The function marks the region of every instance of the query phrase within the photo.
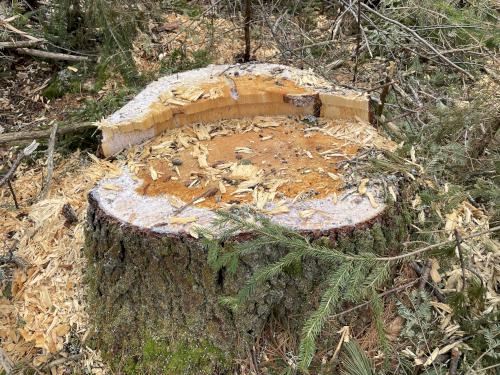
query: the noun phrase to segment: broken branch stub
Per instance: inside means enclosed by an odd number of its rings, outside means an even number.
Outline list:
[[[218,236],[218,228],[213,224],[218,209],[258,213],[281,225],[315,239],[322,238],[341,250],[354,252],[359,250],[383,253],[395,248],[404,230],[392,208],[386,205],[381,184],[367,179],[349,161],[372,155],[365,150],[394,150],[395,144],[381,136],[370,124],[370,109],[367,94],[339,89],[311,73],[279,65],[249,64],[232,66],[213,66],[163,78],[153,83],[120,110],[99,124],[103,133],[103,152],[109,156],[127,148],[121,173],[103,180],[90,192],[86,248],[90,260],[91,304],[95,310],[94,323],[102,334],[98,341],[106,352],[135,355],[149,335],[160,337],[173,345],[203,346],[211,357],[221,351],[237,356],[245,352],[246,344],[260,335],[271,315],[294,316],[298,328],[313,304],[325,274],[324,265],[305,259],[300,266],[304,279],[291,274],[278,277],[257,289],[246,306],[233,314],[218,303],[221,297],[236,293],[255,270],[278,259],[290,250],[268,245],[257,254],[243,258],[236,274],[210,268],[208,252],[199,238],[199,228]],[[232,240],[244,241],[249,234],[239,232]],[[231,239],[220,246],[230,248]]]

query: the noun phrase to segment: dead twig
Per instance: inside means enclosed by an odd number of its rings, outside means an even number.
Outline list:
[[[429,258],[425,264],[423,268],[420,276],[419,289],[422,290],[424,289],[426,284],[427,284],[432,266],[432,262]]]
[[[429,42],[424,38],[420,36],[417,32],[401,23],[382,14],[377,11],[366,4],[362,2],[359,2],[364,9],[382,19],[399,27],[407,32],[437,55],[440,59],[457,70],[464,74],[473,81],[474,79],[473,75],[456,64],[449,59],[445,56],[439,51]]]
[[[385,83],[384,83],[382,91],[380,97],[380,103],[377,109],[377,116],[379,117],[382,115],[385,105],[387,97],[389,93],[390,89],[395,82],[392,78],[393,78],[395,71],[395,63],[391,62],[388,67],[386,71]]]
[[[173,212],[173,215],[177,215],[183,211],[190,206],[199,199],[204,198],[212,197],[213,196],[218,192],[218,188],[210,188],[205,191],[205,192],[194,198],[193,198],[191,202],[186,204]]]
[[[42,370],[46,369],[50,369],[54,367],[58,366],[71,361],[76,361],[82,359],[84,355],[83,353],[78,353],[80,354],[71,355],[67,357],[65,357],[59,358],[48,363],[41,367]]]
[[[427,283],[427,287],[431,290],[432,294],[436,297],[439,302],[445,302],[445,298],[444,296],[439,289],[434,283],[435,282],[431,281],[427,280],[426,285]],[[417,262],[413,261],[410,265],[419,277],[422,277],[423,273],[423,271],[422,267],[417,264]]]
[[[56,122],[53,126],[50,137],[49,141],[48,150],[47,169],[47,173],[42,190],[39,197],[39,200],[42,200],[46,198],[49,192],[52,180],[53,171],[54,165],[54,153],[58,123]]]
[[[461,354],[458,348],[455,347],[451,349],[451,358],[449,368],[449,375],[457,375],[457,371],[460,357]]]
[[[418,279],[413,280],[413,281],[388,290],[382,293],[378,294],[379,298],[381,298],[387,295],[406,289],[414,285],[418,282],[419,282],[419,279]],[[364,307],[369,305],[373,302],[370,300],[363,303],[362,303],[338,313],[331,316],[330,319],[335,319],[346,314]]]
[[[17,209],[21,208],[19,206],[15,192],[13,188],[10,180],[8,180],[7,183],[7,185],[11,193],[13,200],[14,200],[15,208]]]
[[[9,23],[9,21],[16,19],[11,17],[11,18],[4,20],[0,20],[0,26],[2,26],[7,29],[32,41],[38,41],[41,39],[32,36],[27,33],[16,28]]]
[[[17,142],[35,139],[41,139],[50,137],[52,129],[47,129],[45,130],[29,131],[8,133],[0,135],[0,145],[8,143]],[[74,133],[90,129],[96,129],[96,127],[93,123],[89,122],[79,123],[71,124],[58,128],[57,133],[59,135]]]
[[[355,63],[353,75],[353,83],[356,83],[357,74],[359,62],[359,56],[361,40],[361,0],[358,0],[357,13],[357,33],[356,40],[355,59]]]
[[[375,258],[380,261],[395,261],[404,259],[410,257],[441,247],[445,245],[453,243],[456,240],[449,240],[427,246],[408,253],[404,253],[396,256],[386,257]],[[500,226],[496,226],[488,230],[472,234],[468,236],[460,238],[462,241],[465,240],[481,236],[490,233],[496,232],[500,230]],[[354,260],[356,258],[352,257],[350,258]]]
[[[7,183],[12,177],[24,158],[25,157],[30,155],[36,150],[39,145],[34,139],[31,144],[26,147],[21,151],[12,165],[8,171],[2,178],[0,181],[0,187]]]
[[[84,56],[68,55],[70,54],[57,53],[45,51],[26,48],[18,48],[14,50],[20,54],[54,60],[69,61],[75,62],[90,61],[89,57]]]
[[[14,48],[31,47],[36,46],[44,43],[44,42],[43,38],[39,40],[17,41],[7,42],[0,42],[0,50],[3,49],[10,49]]]
[[[466,287],[466,276],[465,272],[466,268],[463,256],[463,250],[461,245],[462,241],[462,238],[457,228],[456,230],[455,228],[454,232],[456,243],[460,261],[462,273],[462,281],[463,279],[462,292]]]

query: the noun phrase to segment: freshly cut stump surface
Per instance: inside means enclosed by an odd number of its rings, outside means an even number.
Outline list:
[[[168,77],[152,84],[122,109],[99,124],[104,132],[103,149],[108,155],[128,148],[118,156],[120,173],[103,180],[90,192],[86,249],[89,257],[90,298],[99,347],[106,353],[126,358],[115,365],[123,367],[131,360],[141,367],[144,347],[152,343],[164,345],[166,373],[224,373],[231,370],[234,358],[245,355],[272,316],[292,317],[298,328],[315,302],[314,298],[323,281],[324,266],[313,261],[304,261],[298,274],[283,275],[257,289],[245,307],[233,313],[219,304],[220,298],[237,292],[256,269],[286,254],[287,249],[268,246],[257,254],[241,259],[237,274],[213,270],[208,263],[208,252],[199,238],[199,228],[212,232],[217,239],[217,231],[213,224],[217,210],[260,213],[276,223],[296,230],[317,240],[323,238],[331,244],[347,251],[363,250],[384,253],[393,249],[405,230],[392,207],[388,207],[381,183],[364,179],[352,161],[357,158],[395,149],[395,144],[381,136],[370,124],[369,100],[364,94],[341,90],[307,72],[276,65],[215,66]],[[243,241],[247,237],[242,233],[233,241]],[[230,240],[221,246],[231,247]]]

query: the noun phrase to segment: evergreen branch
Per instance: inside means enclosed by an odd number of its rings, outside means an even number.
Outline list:
[[[345,289],[343,293],[343,299],[346,301],[357,302],[358,300],[364,292],[360,285],[362,285],[366,277],[366,273],[369,268],[364,262],[358,262],[356,263],[352,262],[352,269],[346,280],[345,285]]]
[[[211,263],[219,267],[226,266],[229,272],[235,272],[240,257],[274,247],[287,249],[288,253],[273,263],[256,270],[235,297],[225,297],[220,302],[235,310],[250,297],[258,286],[285,272],[286,268],[303,258],[311,257],[335,265],[337,269],[330,274],[325,284],[325,289],[318,308],[311,314],[303,326],[299,348],[299,367],[306,372],[313,359],[316,349],[316,340],[328,319],[335,318],[368,305],[372,304],[376,327],[383,345],[388,346],[384,335],[381,315],[383,308],[382,297],[415,284],[418,280],[379,294],[375,292],[388,278],[393,263],[451,244],[454,240],[445,241],[424,247],[410,252],[392,256],[378,257],[372,253],[351,254],[316,244],[312,244],[307,237],[279,225],[274,224],[268,219],[261,216],[253,216],[249,219],[230,212],[219,212],[218,228],[223,228],[223,238],[229,238],[239,233],[251,233],[255,236],[249,241],[232,243],[232,251],[220,255],[218,250],[209,248],[209,258]],[[357,302],[370,296],[371,300],[334,315],[331,315],[336,306],[344,300]],[[462,238],[464,240],[500,230],[500,226]]]
[[[303,242],[301,246],[305,252],[305,255],[310,255],[330,259],[334,258],[355,261],[361,261],[366,259],[366,255],[362,255],[346,254],[330,248],[314,246],[303,236],[295,232],[284,229],[280,226],[272,223],[267,219],[260,219],[255,223],[250,223],[233,214],[225,212],[226,213],[218,213],[229,220],[234,221],[241,225],[245,229],[254,231],[258,234],[269,238],[273,240],[275,244],[279,244],[285,246],[291,245],[290,238],[294,238],[300,238]],[[374,260],[380,262],[396,262],[408,258],[454,243],[454,239],[433,244],[407,253],[400,254],[395,256],[381,257],[373,257]],[[498,231],[500,230],[500,225],[487,230],[462,237],[462,241]],[[299,246],[296,242],[294,246]],[[289,237],[285,236],[285,232]]]
[[[372,294],[371,303],[372,311],[374,319],[375,326],[379,340],[384,352],[388,354],[389,345],[385,331],[383,322],[382,315],[384,311],[384,303],[382,299],[379,294],[378,294],[373,290]]]
[[[388,279],[390,270],[390,263],[385,263],[379,268],[373,268],[364,281],[363,289],[367,291],[368,294],[379,287]]]
[[[387,261],[392,262],[401,260],[406,258],[413,257],[422,253],[450,244],[455,243],[455,239],[444,241],[424,247],[408,253],[404,253],[396,256],[386,257],[380,257],[374,258],[378,261]],[[472,235],[462,237],[462,241],[473,238],[481,236],[487,234],[496,232],[500,230],[500,226],[496,226],[487,230],[476,233],[470,234]]]
[[[336,304],[340,299],[341,294],[340,292],[352,270],[352,263],[346,262],[331,274],[328,281],[328,286],[321,299],[320,305],[316,311],[309,317],[304,326],[302,332],[302,339],[299,348],[299,365],[302,370],[306,371],[312,361],[316,348],[315,341]]]
[[[233,310],[237,308],[250,297],[257,286],[260,285],[283,272],[285,268],[291,265],[302,257],[301,251],[295,251],[287,254],[277,261],[271,264],[257,270],[245,284],[244,288],[241,288],[236,297],[226,297],[221,300],[223,304],[232,308]]]

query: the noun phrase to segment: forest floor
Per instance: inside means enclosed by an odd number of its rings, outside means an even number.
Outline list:
[[[16,208],[7,186],[0,189],[0,226],[1,254],[0,279],[3,295],[0,299],[0,365],[6,369],[13,366],[17,373],[104,374],[110,371],[91,345],[85,298],[85,280],[84,231],[88,192],[100,178],[116,170],[117,163],[97,157],[97,137],[94,132],[60,137],[54,155],[54,169],[48,196],[40,199],[47,170],[46,142],[18,167],[12,183],[20,208]],[[417,219],[413,225],[416,235],[408,240],[434,242],[455,238],[457,231],[463,237],[498,227],[498,131],[491,132],[490,123],[497,123],[500,86],[497,58],[489,56],[483,63],[486,68],[475,73],[474,82],[454,73],[447,76],[444,68],[428,60],[417,67],[399,66],[399,76],[389,77],[394,83],[386,104],[385,120],[381,128],[396,141],[405,145],[405,157],[424,172],[416,175],[425,191],[414,196],[412,204]],[[500,327],[494,322],[500,303],[500,253],[498,234],[489,233],[463,243],[447,256],[437,254],[418,263],[426,272],[432,291],[422,301],[409,288],[386,297],[383,324],[393,353],[401,353],[391,363],[397,374],[409,366],[423,373],[447,373],[452,354],[459,350],[464,369],[479,370],[498,360]],[[0,76],[0,134],[51,128],[56,122],[62,124],[98,120],[114,111],[131,98],[143,85],[130,85],[121,73],[108,71],[104,77],[84,63],[62,64],[11,54],[3,56],[5,67]],[[233,63],[242,49],[242,30],[230,19],[213,17],[208,20],[170,13],[148,23],[147,31],[137,33],[133,43],[133,60],[145,83],[164,74],[205,66],[209,63]],[[366,58],[359,63],[356,84],[352,82],[355,63],[356,36],[346,32],[333,55],[329,50],[320,56],[331,63],[312,66],[310,58],[291,58],[283,54],[275,38],[255,35],[253,43],[255,61],[283,63],[314,70],[339,83],[364,89],[380,95],[387,78],[391,58]],[[378,365],[386,355],[379,344],[376,324],[370,321],[354,332],[334,332],[340,345],[350,337],[356,339]],[[290,364],[297,344],[287,337],[277,337],[274,344],[259,351],[260,369],[276,369],[279,363]],[[0,172],[5,173],[24,145],[0,144]],[[460,149],[477,140],[467,135],[479,132],[488,141],[479,154],[460,154]],[[407,264],[400,269],[393,285],[402,285],[420,276]],[[471,286],[481,285],[478,299],[472,290],[460,303],[450,297],[465,289],[464,281]],[[62,212],[64,204],[70,204],[77,214],[77,223],[69,223]],[[319,17],[311,34],[323,32],[328,26],[326,18]],[[250,359],[240,364],[240,372],[249,374],[253,371]],[[467,269],[460,261],[459,250],[466,253]]]

